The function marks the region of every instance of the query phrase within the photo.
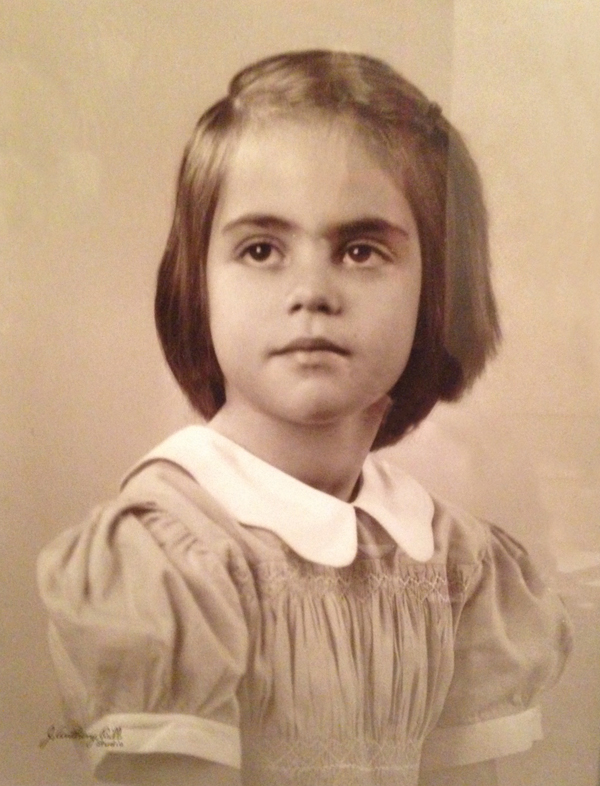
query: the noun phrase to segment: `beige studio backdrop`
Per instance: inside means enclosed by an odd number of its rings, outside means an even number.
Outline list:
[[[464,404],[441,408],[392,454],[437,493],[501,524],[535,551],[550,580],[563,591],[576,626],[576,651],[562,682],[545,701],[546,738],[527,759],[507,759],[500,768],[502,786],[597,786],[600,705],[600,4],[593,0],[191,0],[4,0],[0,9],[0,320],[1,406],[0,496],[2,528],[0,786],[84,786],[89,782],[71,743],[60,739],[39,748],[49,726],[62,721],[45,639],[45,617],[35,589],[34,566],[38,550],[63,527],[77,523],[92,505],[112,495],[129,464],[191,416],[164,367],[151,321],[154,278],[169,224],[175,173],[184,142],[201,110],[223,93],[228,79],[243,64],[276,51],[321,46],[365,51],[388,60],[439,102],[466,135],[484,174],[491,213],[495,277],[506,339],[500,357]]]

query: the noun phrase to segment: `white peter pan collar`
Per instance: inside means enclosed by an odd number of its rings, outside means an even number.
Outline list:
[[[426,561],[433,555],[432,521],[434,508],[432,499],[419,483],[397,468],[370,454],[363,465],[361,489],[353,502],[348,503],[305,484],[255,456],[229,439],[205,426],[191,425],[173,434],[136,464],[125,478],[124,484],[143,466],[158,460],[166,460],[182,467],[237,520],[243,525],[264,528],[276,534],[301,557],[316,563],[337,567],[350,564],[357,554],[357,529],[355,508],[360,508],[378,521],[402,549],[415,560]]]

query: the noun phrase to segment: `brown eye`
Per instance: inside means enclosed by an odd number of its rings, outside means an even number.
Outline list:
[[[344,247],[341,260],[343,265],[348,268],[377,268],[393,261],[393,255],[386,247],[374,242],[364,241],[349,244]]]
[[[346,255],[352,263],[359,264],[365,263],[371,261],[372,255],[375,253],[373,247],[367,244],[361,244],[356,244],[349,246],[346,250]]]
[[[273,247],[270,243],[262,242],[260,243],[256,243],[246,248],[244,254],[254,261],[257,262],[264,262],[268,260],[273,251]]]

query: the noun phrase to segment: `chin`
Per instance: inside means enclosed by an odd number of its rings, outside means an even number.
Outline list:
[[[308,426],[329,426],[358,413],[361,409],[344,403],[315,398],[308,401],[290,403],[281,414],[285,420],[297,425]]]

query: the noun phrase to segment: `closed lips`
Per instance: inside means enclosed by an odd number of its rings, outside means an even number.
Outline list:
[[[326,339],[320,338],[300,338],[289,343],[280,349],[274,351],[273,354],[278,355],[291,353],[299,351],[316,351],[327,351],[336,353],[342,355],[349,355],[349,351]]]

